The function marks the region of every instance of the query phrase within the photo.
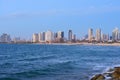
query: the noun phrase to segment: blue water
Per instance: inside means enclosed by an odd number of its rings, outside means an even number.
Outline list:
[[[46,45],[28,44],[0,44],[0,80],[89,80],[91,76],[92,76],[97,73],[101,73],[105,71],[107,68],[118,65],[120,64],[120,47],[110,46],[92,46],[74,45]]]

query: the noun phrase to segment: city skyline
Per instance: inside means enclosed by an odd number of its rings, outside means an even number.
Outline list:
[[[69,29],[73,30],[78,37],[84,36],[84,35],[90,27],[96,30],[96,29],[101,28],[102,31],[106,33],[106,34],[110,32],[116,27],[120,28],[120,22],[119,24],[120,19],[120,15],[119,17],[120,11],[120,4],[119,6],[120,1],[118,0],[115,1],[111,0],[103,0],[105,1],[97,0],[74,0],[76,1],[70,0],[43,0],[19,0],[0,0],[0,9],[1,7],[0,16],[0,34],[5,33],[3,32],[8,33],[14,36],[19,36],[25,38],[32,35],[32,33],[37,32],[45,31],[49,29],[53,31],[53,32],[61,30],[64,30],[66,33]]]
[[[118,32],[120,28],[116,27],[114,27],[111,31],[107,33],[106,32],[102,32],[104,31],[100,28],[93,29],[94,28],[87,28],[89,29],[85,31],[86,32],[82,32],[76,33],[74,30],[74,34],[74,35],[78,37],[75,38],[81,39],[85,36],[88,35],[89,31],[88,30],[90,29],[92,29],[92,34],[93,37],[97,35],[96,33],[98,29],[99,30],[100,29],[100,32],[106,34],[108,34],[112,36],[114,34],[112,32],[116,29],[118,29]],[[26,34],[18,35],[14,35],[7,32],[0,32],[0,36],[2,34],[10,34],[12,38],[21,37],[19,38],[28,40],[32,39],[31,36],[32,35],[34,34],[34,33],[37,34],[35,33],[40,33],[48,31],[57,32],[57,31],[48,29],[46,30],[42,30],[40,31],[31,33],[29,34],[32,34],[27,36],[22,37],[24,36],[21,36]],[[57,30],[60,31],[64,31],[65,34],[64,35],[65,38],[68,38],[68,31],[71,30],[73,31],[72,29],[68,29],[67,31],[61,30]],[[77,35],[82,33],[86,33],[85,34],[79,35]],[[21,31],[21,33],[22,33],[22,32]]]
[[[115,42],[119,42],[120,40],[120,33],[119,28],[115,27],[117,28],[114,28],[111,32],[111,34],[107,34],[103,32],[100,28],[96,29],[97,30],[90,28],[88,29],[88,33],[84,34],[84,36],[80,37],[76,36],[75,32],[73,30],[69,29],[67,33],[67,34],[63,31],[56,31],[54,32],[50,30],[48,30],[44,32],[43,31],[41,32],[37,32],[39,33],[35,32],[33,33],[30,39],[24,38],[18,37],[20,36],[12,37],[11,36],[11,35],[7,33],[4,33],[0,35],[0,42],[12,42],[10,41],[17,42],[27,42],[25,41],[30,42],[32,41],[34,43],[40,42],[41,43],[48,42],[52,43],[50,42],[58,42],[56,43],[61,42],[67,42],[65,41],[70,42],[82,41],[85,42],[83,41],[88,42],[110,42],[108,41],[112,42],[111,41]],[[65,36],[66,35],[68,36]]]

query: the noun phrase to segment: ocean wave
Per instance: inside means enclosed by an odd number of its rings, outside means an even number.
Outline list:
[[[49,55],[47,56],[40,56],[36,57],[38,56],[32,57],[27,57],[23,59],[19,59],[18,61],[33,61],[40,60],[44,60],[53,59],[57,57],[53,55]]]
[[[32,77],[43,76],[56,75],[62,75],[67,74],[71,71],[72,71],[73,68],[74,70],[74,64],[73,63],[75,62],[71,61],[65,61],[63,62],[62,62],[50,64],[47,65],[38,69],[37,68],[32,70],[28,70],[24,71],[26,70],[19,72],[21,71],[19,71],[15,73],[9,74],[12,75],[19,77],[24,77],[28,78]]]
[[[0,78],[0,80],[19,80],[21,79],[9,77],[4,77],[6,78]]]

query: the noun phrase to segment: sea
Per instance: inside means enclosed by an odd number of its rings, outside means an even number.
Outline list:
[[[96,74],[103,73],[108,69],[115,66],[119,66],[120,64],[120,47],[118,46],[106,46],[80,45],[63,45],[57,44],[59,45],[47,44],[0,44],[0,80],[90,80],[91,77]]]

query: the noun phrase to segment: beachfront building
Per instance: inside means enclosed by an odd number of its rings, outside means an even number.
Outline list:
[[[69,30],[68,35],[68,41],[72,41],[72,34],[73,36],[72,30]]]
[[[101,39],[101,41],[106,42],[108,42],[109,38],[109,35],[107,34],[102,34]]]
[[[119,30],[120,29],[116,28],[112,31],[112,40],[114,41],[118,41],[119,39]]]
[[[36,33],[34,33],[32,37],[32,42],[35,43],[39,42],[39,35]]]
[[[90,28],[88,31],[88,40],[91,42],[93,39],[93,29]]]
[[[45,32],[42,32],[42,40],[45,41]]]
[[[10,35],[9,35],[5,33],[3,33],[0,37],[0,42],[7,43],[11,42],[11,38]]]
[[[100,42],[101,40],[101,29],[97,29],[96,32],[96,41]]]
[[[57,39],[58,34],[56,33],[54,33],[54,39]]]
[[[63,42],[64,42],[64,32],[63,31],[59,31],[56,33],[54,33],[54,36],[55,42],[60,42],[58,43]]]
[[[57,36],[58,39],[64,38],[64,32],[62,31],[58,31]]]
[[[119,42],[120,40],[120,31],[119,33]]]
[[[43,41],[43,37],[42,32],[38,34],[39,38],[39,42],[42,42]]]
[[[45,32],[41,32],[40,34],[39,32],[39,42],[41,43],[45,42]]]
[[[75,42],[76,40],[76,35],[74,33],[72,36],[72,41]]]
[[[54,39],[53,40],[54,36],[52,32],[48,30],[45,34],[45,40],[46,42],[51,43]]]

